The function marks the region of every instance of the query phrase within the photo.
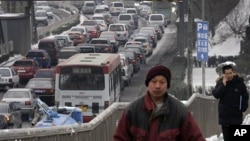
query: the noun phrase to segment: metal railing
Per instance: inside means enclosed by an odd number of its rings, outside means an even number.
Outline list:
[[[88,123],[78,125],[66,126],[61,126],[46,128],[34,128],[20,129],[4,130],[0,130],[0,140],[6,140],[10,141],[15,140],[28,141],[32,140],[33,141],[56,141],[60,140],[67,141],[101,141],[99,140],[106,141],[111,141],[115,130],[117,122],[120,117],[122,113],[129,103],[114,103],[108,108],[91,121]],[[188,110],[192,112],[194,116],[196,121],[201,129],[204,137],[209,137],[216,134],[218,135],[221,133],[220,128],[218,124],[218,110],[217,112],[218,101],[210,96],[203,96],[200,94],[193,94],[188,101],[184,102]],[[250,113],[250,109],[245,113]]]

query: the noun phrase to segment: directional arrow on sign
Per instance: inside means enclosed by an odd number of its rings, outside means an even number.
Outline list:
[[[201,55],[201,58],[203,61],[204,57],[203,52]]]

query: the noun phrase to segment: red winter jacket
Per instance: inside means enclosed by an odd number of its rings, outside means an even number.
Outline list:
[[[144,96],[131,103],[128,107],[124,112],[119,122],[115,133],[113,137],[114,141],[165,141],[169,140],[174,141],[205,141],[200,130],[191,114],[186,109],[184,105],[180,102],[166,93],[163,104],[160,110],[156,112],[153,111],[156,107],[151,98],[148,93]]]

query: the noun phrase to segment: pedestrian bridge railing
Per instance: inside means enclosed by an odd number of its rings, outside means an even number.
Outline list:
[[[11,141],[72,141],[111,141],[115,130],[116,129],[116,125],[122,113],[129,103],[117,102],[114,103],[108,108],[91,121],[87,123],[77,125],[67,126],[60,126],[49,128],[38,128],[16,129],[10,129],[0,130],[0,140]],[[183,101],[187,108],[187,109],[191,111],[203,133],[204,137],[210,137],[213,135],[217,135],[221,134],[220,127],[218,124],[218,113],[217,109],[218,101],[211,96],[203,96],[200,94],[193,94],[187,101]],[[245,113],[250,113],[248,108],[248,111]]]

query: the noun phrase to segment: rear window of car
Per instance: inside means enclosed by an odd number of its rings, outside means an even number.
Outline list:
[[[83,20],[83,25],[96,25],[96,22],[94,21],[89,21],[85,20],[84,22]]]
[[[119,18],[119,20],[131,20],[131,16],[129,15],[120,15]]]
[[[127,14],[128,13],[136,14],[136,11],[134,10],[127,10]]]
[[[0,69],[0,75],[3,76],[10,76],[11,75],[9,70],[7,69]]]
[[[92,39],[91,44],[107,44],[108,43],[107,40],[93,40]]]
[[[33,57],[31,58],[38,57],[45,57],[43,53],[41,52],[28,52],[26,56],[27,57]]]
[[[26,87],[31,88],[52,88],[53,87],[51,81],[45,80],[31,80],[33,81],[29,81]]]
[[[30,97],[29,92],[25,91],[8,91],[4,96],[4,98],[29,98]]]
[[[95,4],[93,3],[86,3],[85,6],[95,6]]]
[[[111,25],[109,30],[112,31],[124,31],[124,27],[121,25]]]
[[[163,17],[160,15],[152,15],[150,18],[150,20],[155,21],[163,20]]]
[[[79,53],[76,51],[61,51],[59,54],[59,58],[62,59],[67,59],[75,54]]]
[[[123,3],[114,3],[114,7],[123,7]]]
[[[51,71],[37,71],[35,75],[36,78],[54,78],[54,73]]]
[[[31,61],[17,61],[15,62],[14,62],[13,66],[32,66],[33,64],[33,62]]]
[[[134,39],[134,41],[136,41],[144,43],[146,42],[146,39]]]
[[[55,45],[54,42],[39,42],[39,46],[38,44],[39,48],[48,47],[52,48],[56,46]]]

